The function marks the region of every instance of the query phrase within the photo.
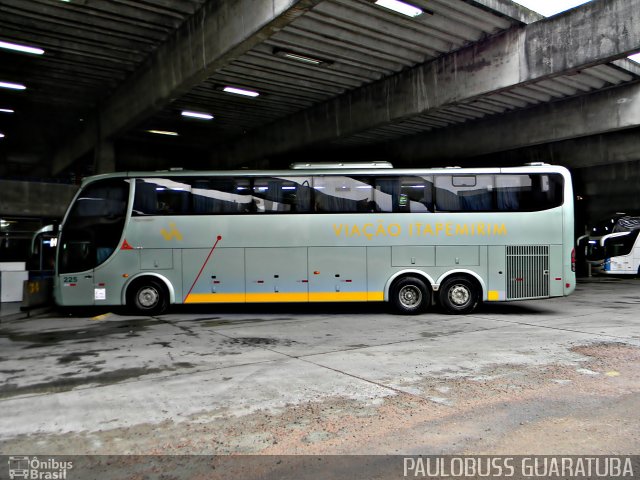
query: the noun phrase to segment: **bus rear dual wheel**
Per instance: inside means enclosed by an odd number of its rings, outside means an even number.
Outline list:
[[[478,305],[480,298],[480,288],[476,281],[461,275],[457,275],[448,278],[440,285],[438,300],[446,312],[452,314],[464,314],[471,313]],[[408,276],[400,279],[394,284],[391,293],[391,301],[397,313],[408,315],[424,313],[431,304],[431,298],[430,289],[422,279],[412,276]]]
[[[477,282],[466,276],[456,275],[448,278],[440,285],[439,292],[439,302],[446,312],[450,314],[464,314],[471,313],[478,305],[480,298],[480,288]]]
[[[396,281],[391,290],[391,302],[396,312],[405,315],[413,315],[423,313],[431,305],[431,297],[430,290],[422,279],[412,276],[406,276]]]
[[[136,313],[142,315],[158,315],[164,312],[168,306],[168,293],[164,284],[159,280],[152,278],[143,278],[135,281],[127,288],[127,306]]]

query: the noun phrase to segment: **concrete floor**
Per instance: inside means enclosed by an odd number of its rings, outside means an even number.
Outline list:
[[[582,280],[572,297],[541,301],[486,305],[469,316],[448,316],[437,311],[413,318],[388,314],[382,305],[339,305],[179,308],[157,318],[134,317],[113,313],[67,316],[46,315],[0,323],[0,450],[5,454],[130,454],[189,453],[426,454],[482,453],[511,454],[627,454],[640,452],[639,422],[640,395],[640,279],[595,278]]]

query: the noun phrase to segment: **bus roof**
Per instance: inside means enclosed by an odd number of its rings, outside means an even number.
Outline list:
[[[457,167],[413,168],[367,167],[350,166],[346,163],[336,168],[332,167],[327,164],[328,168],[312,168],[313,164],[303,164],[308,166],[301,168],[270,170],[251,170],[247,169],[235,170],[189,170],[175,169],[151,171],[125,171],[96,175],[84,178],[82,182],[82,186],[101,179],[118,178],[186,177],[250,177],[273,176],[284,177],[332,175],[373,175],[377,176],[418,175],[427,175],[442,174],[447,175],[517,173],[527,173],[538,172],[559,173],[565,176],[569,176],[569,172],[565,167],[547,164],[537,164],[512,167]]]

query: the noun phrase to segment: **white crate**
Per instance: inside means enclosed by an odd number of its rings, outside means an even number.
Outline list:
[[[28,278],[28,272],[24,271],[0,271],[0,302],[21,302],[23,293],[23,284]]]
[[[26,270],[26,266],[25,262],[0,262],[0,272],[7,271],[24,271]]]

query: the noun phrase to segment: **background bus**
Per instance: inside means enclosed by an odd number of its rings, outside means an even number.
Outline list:
[[[450,313],[468,313],[482,301],[507,301],[569,295],[575,288],[573,237],[573,196],[570,176],[566,168],[547,165],[486,169],[429,169],[357,168],[332,168],[306,164],[289,170],[263,171],[117,173],[87,178],[70,206],[60,229],[54,293],[58,305],[127,305],[141,314],[158,314],[170,304],[210,303],[388,301],[401,313],[420,313],[436,300]]]
[[[586,260],[590,263],[593,273],[624,275],[640,275],[640,215],[633,215],[619,212],[598,222],[590,229],[589,234],[579,238],[577,243],[579,248],[584,249]]]

